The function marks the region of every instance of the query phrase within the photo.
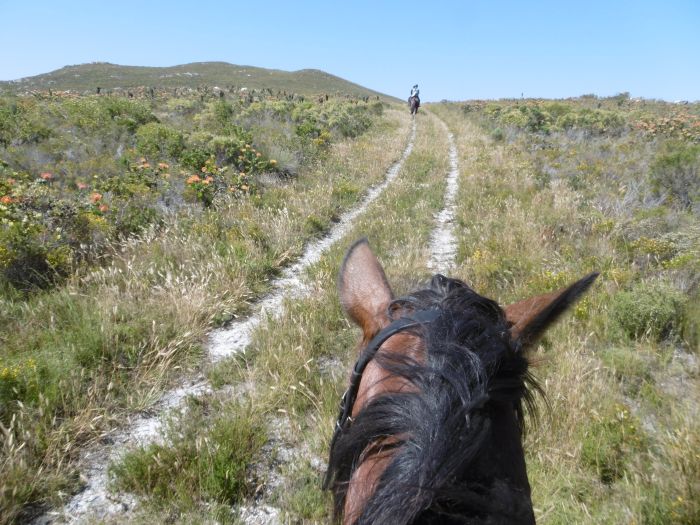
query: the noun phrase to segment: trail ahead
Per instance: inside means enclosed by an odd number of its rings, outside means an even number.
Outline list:
[[[82,475],[86,485],[84,490],[71,499],[61,511],[51,512],[35,520],[36,525],[60,521],[72,523],[96,518],[101,519],[126,512],[136,504],[136,499],[130,495],[108,493],[108,466],[133,448],[156,442],[160,439],[164,416],[172,410],[179,408],[188,397],[197,397],[212,391],[212,387],[202,375],[191,380],[186,384],[165,393],[148,411],[133,418],[120,430],[112,435],[109,443],[86,451]],[[256,305],[257,312],[244,320],[234,322],[226,328],[215,330],[210,336],[207,347],[207,356],[210,361],[215,362],[233,354],[245,351],[253,331],[266,316],[276,316],[281,314],[284,300],[290,297],[302,297],[307,291],[301,277],[305,269],[319,260],[326,250],[345,235],[357,217],[393,182],[412,150],[415,141],[416,125],[414,121],[407,145],[399,161],[390,167],[383,182],[371,188],[360,204],[343,215],[326,236],[308,246],[299,260],[283,272],[282,276],[272,283],[272,292]]]
[[[448,175],[444,200],[444,206],[437,216],[436,220],[437,224],[431,235],[430,251],[431,256],[427,266],[431,271],[447,275],[454,266],[457,246],[454,231],[454,221],[456,205],[455,200],[458,188],[459,171],[457,151],[452,133],[447,130],[447,125],[443,124],[448,135],[450,171]]]

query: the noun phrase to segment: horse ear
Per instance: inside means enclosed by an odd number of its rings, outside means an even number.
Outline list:
[[[385,325],[387,307],[393,298],[393,294],[381,265],[369,246],[367,239],[363,238],[356,242],[349,250],[341,267],[339,279],[339,293],[341,305],[346,313],[363,331],[364,339],[369,340]]]
[[[563,313],[590,287],[599,274],[594,272],[567,287],[557,291],[529,298],[510,305],[504,308],[507,320],[511,326],[510,330],[512,339],[521,343],[524,348],[533,344],[544,332]]]

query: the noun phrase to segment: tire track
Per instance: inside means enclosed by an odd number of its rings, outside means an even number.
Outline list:
[[[448,129],[446,124],[441,121],[448,137],[450,170],[447,178],[443,209],[436,216],[436,226],[431,235],[430,248],[431,255],[427,267],[433,272],[447,275],[450,271],[454,269],[457,246],[456,238],[454,232],[454,222],[456,207],[455,200],[458,189],[459,170],[458,161],[458,156],[453,134]]]
[[[85,466],[81,475],[86,487],[65,505],[62,510],[50,512],[34,520],[35,524],[62,522],[74,523],[84,520],[100,519],[124,513],[135,506],[137,499],[129,494],[110,495],[108,491],[108,464],[120,459],[128,450],[159,441],[161,437],[162,419],[166,413],[181,406],[186,398],[212,392],[212,387],[202,375],[190,380],[186,384],[167,392],[148,410],[131,418],[124,428],[111,436],[108,443],[86,451],[84,458]],[[255,305],[255,311],[246,319],[233,322],[226,328],[215,330],[210,334],[207,346],[207,360],[216,362],[228,356],[244,351],[250,342],[253,331],[268,315],[276,316],[282,312],[284,299],[304,296],[308,290],[302,279],[303,273],[309,266],[317,262],[323,253],[348,232],[354,221],[394,181],[405,161],[411,153],[415,142],[416,125],[414,120],[407,145],[400,159],[388,169],[384,181],[370,188],[359,205],[342,215],[340,219],[323,238],[309,244],[298,261],[284,270],[281,276],[272,282],[272,291]]]

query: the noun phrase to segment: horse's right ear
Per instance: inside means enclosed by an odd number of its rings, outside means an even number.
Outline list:
[[[364,339],[368,341],[387,323],[386,311],[393,298],[393,293],[386,278],[383,268],[369,246],[367,239],[363,238],[358,241],[349,249],[341,267],[339,279],[339,294],[341,304],[346,314],[362,329]]]
[[[599,273],[592,273],[567,287],[557,291],[532,297],[504,307],[507,320],[511,326],[510,330],[512,340],[517,341],[524,347],[532,345],[544,332],[550,326],[556,321],[558,317],[577,301],[584,292],[590,287],[597,277]]]

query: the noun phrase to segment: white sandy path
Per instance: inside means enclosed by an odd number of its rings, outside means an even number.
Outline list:
[[[160,438],[163,418],[168,412],[182,405],[183,401],[190,396],[199,396],[211,391],[211,386],[201,377],[164,394],[147,412],[133,417],[123,428],[112,435],[108,444],[86,451],[82,475],[86,484],[84,490],[71,499],[61,511],[51,512],[34,521],[38,524],[60,522],[86,522],[123,513],[133,507],[136,502],[132,495],[109,495],[107,488],[108,479],[107,468],[110,463],[120,458],[128,450],[154,442]],[[283,303],[286,298],[300,296],[307,292],[301,278],[304,270],[318,261],[323,253],[348,232],[353,222],[387,187],[397,176],[403,164],[412,151],[415,139],[416,126],[414,121],[408,143],[399,161],[390,167],[383,182],[369,189],[366,196],[358,206],[344,214],[325,237],[309,245],[300,259],[294,264],[283,271],[282,276],[272,283],[272,292],[256,305],[256,312],[246,319],[232,323],[228,327],[213,331],[210,335],[207,349],[210,360],[214,362],[236,353],[244,351],[249,343],[252,332],[266,316],[276,316],[282,312]]]
[[[431,271],[448,275],[454,266],[457,246],[454,231],[454,221],[456,205],[455,200],[458,189],[459,170],[458,157],[453,135],[447,130],[447,126],[443,123],[444,128],[448,134],[450,171],[447,177],[443,209],[439,213],[436,218],[436,227],[431,235],[430,250],[431,256],[427,266]]]

